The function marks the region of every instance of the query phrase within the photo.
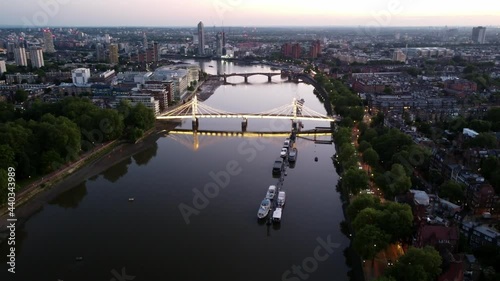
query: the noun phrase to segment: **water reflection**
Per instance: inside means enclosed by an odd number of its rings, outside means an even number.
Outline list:
[[[144,150],[136,154],[132,157],[137,165],[139,166],[146,165],[150,160],[156,156],[158,148],[158,144],[156,143],[155,143],[151,145],[151,146]]]
[[[68,209],[70,208],[75,209],[77,208],[79,204],[82,200],[87,194],[86,181],[84,181],[70,190],[67,191],[59,195],[53,200],[48,203],[51,205],[57,205],[63,208]]]
[[[103,172],[102,174],[104,178],[113,183],[117,182],[121,177],[125,176],[128,172],[128,166],[132,163],[132,159],[133,158],[129,157],[128,158],[119,163]]]

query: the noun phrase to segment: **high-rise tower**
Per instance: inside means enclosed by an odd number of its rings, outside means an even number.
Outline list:
[[[475,26],[472,30],[472,41],[479,44],[484,44],[485,42],[486,27],[480,26],[476,27]]]
[[[204,26],[202,22],[200,21],[198,25],[198,54],[201,56],[205,55],[205,41]]]
[[[40,47],[32,47],[29,49],[31,65],[34,68],[39,68],[44,66],[44,61],[42,48]]]
[[[45,48],[45,52],[48,53],[54,53],[55,51],[54,43],[53,42],[53,38],[52,34],[50,30],[46,29],[45,31],[44,29],[43,35]]]

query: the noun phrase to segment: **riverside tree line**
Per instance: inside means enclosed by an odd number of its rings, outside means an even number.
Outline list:
[[[153,112],[142,104],[132,105],[127,101],[122,101],[116,110],[112,109],[103,109],[93,104],[89,99],[72,97],[68,97],[56,103],[46,103],[36,100],[25,110],[16,109],[12,104],[0,101],[0,186],[7,187],[7,167],[14,167],[16,171],[16,178],[18,182],[26,179],[45,175],[76,159],[82,154],[92,149],[101,143],[119,139],[135,141],[154,125],[155,117]],[[5,203],[7,194],[7,189],[3,187],[0,191],[0,203]]]
[[[387,128],[383,126],[384,115],[379,115],[373,118],[370,125],[363,123],[364,107],[361,99],[340,80],[332,79],[320,74],[315,77],[329,94],[336,113],[343,117],[335,134],[335,141],[337,146],[336,165],[340,171],[341,180],[337,186],[344,199],[349,202],[346,214],[354,234],[352,246],[361,258],[374,261],[376,255],[393,243],[408,241],[414,232],[413,225],[413,216],[410,205],[387,201],[381,204],[379,197],[368,194],[359,194],[364,190],[369,188],[370,177],[382,190],[386,198],[393,198],[397,195],[406,193],[412,187],[412,177],[414,170],[418,168],[424,172],[428,164],[430,152],[414,144],[410,137],[397,130]],[[442,259],[437,251],[431,247],[420,248],[411,248],[390,268],[377,280],[384,281],[404,280],[413,281],[434,280],[441,272]],[[352,139],[353,128],[357,123],[360,134],[358,147],[356,148]],[[359,169],[360,159],[370,165],[372,170],[369,176],[365,170]],[[342,228],[349,233],[344,224]],[[350,202],[351,195],[354,199]]]

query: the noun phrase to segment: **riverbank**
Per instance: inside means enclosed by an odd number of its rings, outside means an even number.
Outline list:
[[[69,170],[57,180],[54,179],[47,182],[43,188],[38,187],[37,190],[30,194],[29,198],[21,202],[17,202],[15,212],[17,220],[17,227],[21,226],[25,222],[34,214],[43,208],[46,203],[51,201],[59,195],[71,189],[80,183],[88,179],[105,171],[120,162],[146,149],[155,143],[165,132],[173,129],[179,124],[168,122],[157,122],[153,130],[147,135],[134,144],[126,143],[120,143],[104,153],[100,149],[98,157],[89,157],[88,161],[77,167],[73,167]],[[6,228],[7,224],[8,213],[0,215],[0,234],[8,230]],[[60,171],[58,173],[64,173]]]
[[[210,96],[214,94],[217,88],[224,84],[224,82],[217,78],[207,79],[203,84],[203,87],[199,87],[201,88],[199,93],[198,94],[198,98],[200,101],[204,101],[208,99]]]

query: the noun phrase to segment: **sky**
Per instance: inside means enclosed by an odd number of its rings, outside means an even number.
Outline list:
[[[174,0],[15,0],[0,0],[0,25],[12,25],[30,27],[65,26],[193,26],[202,20],[206,26],[356,26],[375,26],[379,27],[402,26],[458,26],[489,25],[500,26],[500,0],[340,0]]]

